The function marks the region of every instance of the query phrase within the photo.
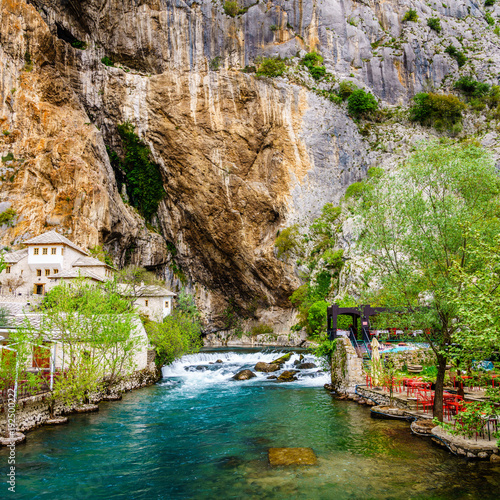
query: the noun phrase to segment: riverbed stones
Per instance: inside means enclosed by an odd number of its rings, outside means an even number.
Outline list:
[[[268,453],[270,465],[273,466],[308,465],[313,465],[317,464],[317,458],[314,452],[311,448],[270,448]]]
[[[99,410],[99,406],[96,404],[86,404],[79,407],[74,408],[73,412],[78,413],[87,413],[96,412]]]
[[[259,362],[255,365],[254,369],[257,371],[264,372],[274,372],[279,370],[280,369],[280,365],[273,363]]]
[[[272,375],[265,378],[269,380],[277,379],[277,376],[276,375]]]
[[[256,377],[256,376],[257,375],[250,370],[246,369],[239,372],[232,377],[235,380],[247,380]]]
[[[217,364],[222,364],[223,362],[223,360],[219,359],[214,362]]]
[[[490,462],[500,463],[500,455],[494,454],[493,453],[490,457]]]
[[[104,401],[118,401],[122,399],[122,395],[120,394],[106,394],[108,395],[104,395],[102,399]]]
[[[296,366],[298,370],[317,368],[317,367],[318,366],[311,362],[307,362],[305,363],[301,363]]]
[[[292,353],[290,352],[271,362],[273,364],[282,365],[290,359],[292,355]]]
[[[295,377],[295,374],[299,372],[296,370],[285,370],[277,379],[278,382],[291,382],[297,380],[297,377]]]
[[[432,429],[436,426],[433,422],[432,420],[417,420],[413,422],[412,421],[411,427],[410,425],[412,431],[417,434],[423,435],[427,435],[431,436],[432,434]]]

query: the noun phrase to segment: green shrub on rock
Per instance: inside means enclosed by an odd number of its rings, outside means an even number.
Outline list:
[[[102,63],[107,66],[113,67],[114,65],[114,61],[108,57],[106,56],[104,56],[101,60]]]
[[[378,105],[377,101],[373,95],[361,89],[357,89],[351,93],[348,99],[348,110],[351,115],[357,118],[358,117],[367,116],[378,109]]]
[[[439,33],[443,30],[442,29],[441,23],[439,18],[433,18],[435,17],[427,19],[427,23],[428,27],[429,27],[438,33]]]
[[[417,13],[415,9],[410,9],[410,10],[406,12],[402,20],[402,22],[416,22],[418,21],[418,17]]]
[[[275,242],[275,246],[278,250],[277,257],[280,258],[284,255],[288,255],[291,251],[297,247],[299,243],[299,230],[297,225],[295,224],[284,229],[279,233],[277,237]]]
[[[359,88],[353,83],[349,81],[341,81],[339,85],[339,94],[342,99],[345,100],[356,90]]]
[[[287,68],[285,62],[278,57],[276,58],[264,58],[260,63],[257,70],[256,75],[257,76],[277,77],[282,76],[285,72]]]
[[[239,10],[237,1],[236,1],[229,0],[224,3],[223,7],[225,14],[231,17],[235,17],[238,13]]]
[[[457,80],[454,85],[454,88],[461,91],[468,96],[473,97],[481,97],[487,95],[490,90],[490,85],[486,83],[480,82],[476,80],[469,76],[464,76]]]
[[[449,45],[444,51],[457,61],[458,66],[461,67],[466,63],[467,59],[464,53],[460,51],[455,47],[453,45]]]
[[[410,109],[410,120],[419,122],[423,125],[434,126],[439,129],[442,128],[450,128],[457,123],[461,121],[462,117],[462,111],[467,107],[460,99],[453,95],[429,93],[419,93],[414,98],[414,104]]]
[[[326,68],[322,65],[323,57],[319,54],[315,52],[311,52],[302,57],[301,64],[307,67],[311,75],[315,80],[319,80],[325,76],[326,72]]]

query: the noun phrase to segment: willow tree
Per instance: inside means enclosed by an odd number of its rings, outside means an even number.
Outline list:
[[[397,317],[398,324],[415,329],[430,330],[429,342],[436,355],[438,372],[435,392],[434,417],[443,420],[443,389],[446,366],[451,354],[450,347],[459,332],[462,336],[473,334],[469,317],[465,316],[460,305],[464,292],[464,278],[485,271],[490,264],[491,254],[476,251],[482,245],[493,240],[500,231],[498,216],[500,180],[492,159],[486,151],[472,145],[442,145],[434,143],[419,149],[396,171],[370,180],[356,208],[361,223],[360,246],[366,257],[367,269],[365,299],[370,299],[373,304],[406,309],[408,313]],[[469,300],[475,300],[471,294]]]

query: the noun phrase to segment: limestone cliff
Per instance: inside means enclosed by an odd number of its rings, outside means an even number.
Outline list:
[[[396,118],[362,134],[342,105],[335,104],[317,94],[315,82],[297,66],[298,56],[316,49],[337,81],[348,80],[370,89],[385,106],[405,105],[415,93],[427,88],[448,88],[458,73],[457,62],[443,51],[449,43],[468,51],[467,70],[488,83],[496,83],[500,40],[486,22],[483,2],[464,0],[450,2],[395,0],[378,1],[316,0],[240,1],[236,17],[227,16],[220,1],[124,0],[34,0],[30,1],[0,0],[0,111],[2,167],[1,211],[10,206],[19,214],[13,227],[3,227],[2,243],[17,244],[27,237],[56,226],[83,246],[103,244],[112,251],[118,266],[130,261],[152,267],[178,286],[180,268],[196,291],[209,324],[222,326],[221,313],[226,308],[262,310],[271,306],[289,308],[288,297],[300,282],[292,265],[275,258],[274,242],[278,230],[295,221],[314,217],[325,202],[338,202],[349,184],[362,178],[371,164],[391,165],[404,155],[413,141],[430,133]],[[166,195],[159,208],[153,231],[121,195],[104,146],[121,151],[117,124],[131,121],[161,169]],[[289,57],[289,77],[276,79],[260,78],[240,70],[254,65],[259,56]],[[483,130],[487,145],[497,146],[497,131],[487,130],[473,116],[466,126]],[[443,30],[439,34],[429,29],[424,21],[433,15],[441,19]],[[410,7],[416,8],[420,21],[406,23],[401,20]],[[488,10],[496,17],[498,8]]]

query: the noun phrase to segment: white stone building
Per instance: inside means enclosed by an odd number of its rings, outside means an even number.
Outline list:
[[[135,297],[134,305],[138,308],[138,312],[147,316],[152,320],[157,321],[161,321],[173,311],[173,301],[176,294],[164,287],[157,285],[141,285],[135,288],[128,286],[122,286],[122,294],[128,296]]]
[[[87,252],[76,245],[68,239],[54,230],[40,235],[25,242],[27,248],[4,254],[4,258],[7,268],[0,273],[1,293],[6,294],[11,293],[15,295],[43,295],[63,279],[73,279],[81,276],[96,281],[105,281],[113,276],[114,269],[107,264],[89,256]]]
[[[63,280],[67,282],[83,277],[95,282],[103,282],[113,277],[115,269],[107,264],[90,256],[87,252],[76,245],[67,238],[55,231],[49,231],[25,242],[26,248],[21,250],[5,253],[4,258],[7,268],[0,273],[0,295],[8,296],[10,301],[15,297],[20,300],[34,295],[40,297]],[[122,285],[122,293],[135,298],[135,303],[140,313],[145,315],[154,320],[160,321],[172,312],[175,294],[166,288],[156,285],[142,285],[135,287]],[[6,301],[0,297],[0,302]]]

